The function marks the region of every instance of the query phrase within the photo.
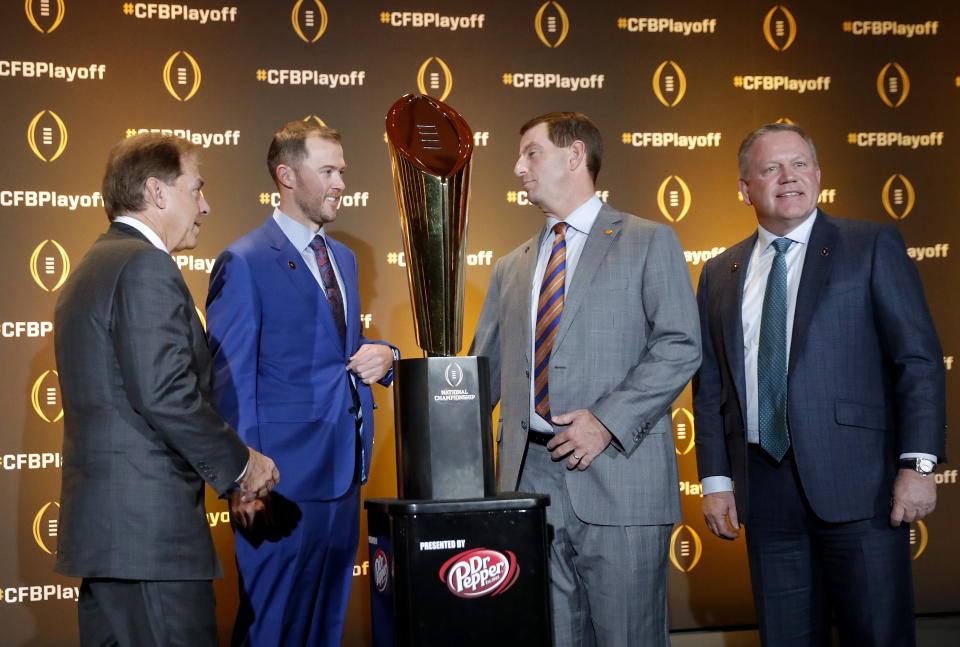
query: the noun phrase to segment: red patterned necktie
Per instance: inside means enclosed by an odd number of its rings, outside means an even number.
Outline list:
[[[535,332],[534,391],[535,411],[546,420],[550,421],[550,409],[548,383],[548,367],[554,340],[564,305],[564,287],[566,268],[566,252],[565,233],[568,225],[560,221],[552,229],[555,235],[553,246],[542,281],[538,306]]]
[[[346,333],[345,312],[343,299],[332,264],[329,258],[324,238],[317,233],[309,245],[314,250],[321,279],[328,303],[341,340],[341,345],[345,344]]]

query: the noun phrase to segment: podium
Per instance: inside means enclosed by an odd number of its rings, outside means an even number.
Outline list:
[[[519,493],[479,499],[414,501],[398,499],[369,499],[364,502],[368,515],[370,578],[373,643],[375,647],[482,646],[516,644],[528,647],[548,647],[552,644],[545,506],[549,504],[549,495]]]

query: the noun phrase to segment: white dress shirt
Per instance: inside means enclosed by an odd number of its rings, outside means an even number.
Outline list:
[[[148,225],[142,221],[130,216],[121,215],[115,218],[114,222],[123,224],[132,227],[145,236],[151,244],[163,251],[169,253],[169,251],[157,233]]]
[[[531,342],[530,355],[531,359],[530,370],[530,427],[534,430],[549,433],[553,431],[549,423],[536,413],[534,394],[535,382],[533,378],[534,373],[537,312],[541,286],[555,238],[552,228],[561,221],[552,216],[548,216],[541,239],[536,266],[531,287]],[[568,226],[565,235],[566,250],[564,292],[565,297],[585,243],[602,205],[601,201],[594,195],[569,215],[564,221]]]

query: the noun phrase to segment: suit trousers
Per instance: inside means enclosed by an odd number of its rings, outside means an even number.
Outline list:
[[[816,517],[806,500],[791,450],[778,466],[759,446],[751,444],[748,459],[750,515],[745,530],[753,591],[763,645],[774,647],[831,646],[831,610],[841,645],[861,647],[911,646],[915,644],[913,592],[908,525],[892,528],[885,513],[869,519],[844,523],[827,523]]]
[[[359,538],[359,509],[360,485],[355,482],[344,495],[331,501],[292,502],[275,493],[271,493],[275,524],[269,532],[237,531],[236,552],[240,583],[240,604],[231,645],[246,647],[293,647],[298,646],[323,647],[339,647],[347,608]]]
[[[572,507],[566,485],[566,461],[554,462],[545,446],[529,442],[517,491],[547,494],[552,498],[546,512],[550,541],[549,558],[555,647],[656,647],[669,645],[667,606],[669,543],[672,525],[653,525],[609,526],[589,524],[579,519]]]
[[[211,581],[144,581],[94,578],[84,578],[81,583],[78,607],[80,643],[83,647],[217,647],[217,631],[214,588]]]

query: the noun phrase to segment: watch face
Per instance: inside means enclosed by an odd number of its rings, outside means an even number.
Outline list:
[[[920,458],[917,462],[917,467],[919,472],[926,474],[933,472],[935,465],[931,460],[924,458]]]

